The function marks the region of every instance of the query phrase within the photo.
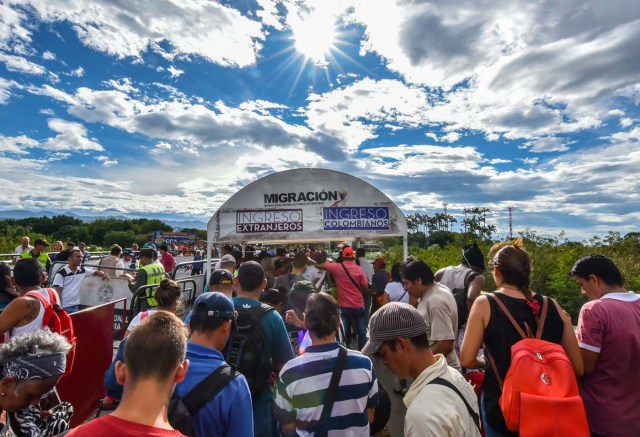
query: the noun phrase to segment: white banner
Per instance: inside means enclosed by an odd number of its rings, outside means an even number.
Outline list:
[[[112,278],[107,281],[102,280],[100,277],[94,276],[84,278],[80,285],[80,305],[96,306],[115,301],[122,298],[127,298],[127,305],[129,305],[133,296],[128,286],[128,280],[124,278]],[[122,303],[115,306],[118,309],[122,309]]]
[[[210,220],[208,226],[208,239],[212,242],[304,242],[399,236],[406,236],[406,218],[402,212],[386,195],[372,185],[348,174],[322,169],[297,169],[272,174],[256,181],[242,189],[223,204]]]

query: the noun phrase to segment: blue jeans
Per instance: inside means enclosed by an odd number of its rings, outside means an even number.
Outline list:
[[[78,305],[74,305],[74,306],[65,307],[64,310],[69,314],[71,314],[79,311],[79,307]]]
[[[481,416],[483,428],[485,435],[485,437],[505,437],[504,435],[492,429],[487,423],[486,419],[484,399],[484,395],[482,395],[481,400]]]
[[[356,330],[358,337],[358,349],[361,350],[368,340],[366,331],[367,329],[365,310],[363,307],[359,308],[351,308],[341,307],[341,318],[345,333],[347,342],[347,346],[349,346],[351,335],[352,322]]]

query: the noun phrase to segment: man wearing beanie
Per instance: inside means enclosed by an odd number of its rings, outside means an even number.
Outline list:
[[[413,383],[403,399],[407,409],[404,427],[404,435],[408,437],[422,437],[457,436],[480,437],[477,398],[471,386],[458,371],[448,365],[445,357],[441,354],[434,355],[431,351],[427,334],[427,324],[422,315],[409,304],[392,302],[385,305],[372,315],[369,324],[369,340],[362,350],[363,355],[378,356],[384,364],[399,378],[414,378]]]
[[[485,270],[483,254],[476,243],[465,245],[462,251],[461,263],[457,266],[448,266],[436,272],[434,279],[449,288],[452,292],[456,301],[456,305],[458,309],[458,335],[455,347],[456,353],[460,356],[460,346],[466,330],[466,325],[469,311],[474,301],[480,294],[485,285],[485,279],[482,274]]]

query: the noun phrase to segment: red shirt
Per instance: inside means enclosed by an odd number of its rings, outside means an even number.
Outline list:
[[[95,437],[112,437],[116,436],[135,437],[142,437],[146,436],[157,437],[186,437],[177,430],[169,430],[140,424],[115,417],[111,415],[106,415],[75,428],[66,435],[70,437],[90,436]]]
[[[174,258],[172,254],[170,252],[166,252],[162,257],[160,261],[163,266],[165,270],[165,272],[170,273],[172,272],[174,268],[176,263]]]
[[[364,299],[360,290],[356,287],[347,274],[343,266],[347,269],[353,280],[363,288],[368,289],[368,282],[364,270],[353,261],[348,261],[341,263],[326,263],[322,265],[332,276],[336,284],[338,292],[338,302],[340,307],[349,308],[364,308]]]

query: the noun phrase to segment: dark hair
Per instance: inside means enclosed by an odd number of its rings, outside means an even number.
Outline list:
[[[285,253],[285,248],[281,247],[278,247],[276,250],[276,256],[282,257],[285,256],[286,252]]]
[[[313,282],[305,280],[300,280],[295,283],[291,290],[289,294],[288,300],[292,307],[297,310],[301,313],[304,313],[306,305],[308,298],[312,293],[316,293],[317,290]]]
[[[522,240],[518,239],[513,244],[504,246],[497,252],[493,258],[493,264],[501,273],[504,283],[515,286],[518,290],[522,292],[528,300],[532,300],[532,292],[530,289],[530,277],[532,269],[530,258],[528,254],[522,246]]]
[[[420,278],[423,285],[428,285],[434,282],[434,274],[431,268],[422,260],[411,258],[402,263],[400,267],[400,271],[401,277],[413,282]]]
[[[13,276],[15,279],[16,284],[22,287],[30,287],[40,285],[43,271],[43,267],[37,258],[22,258],[17,261],[13,270]]]
[[[308,330],[320,339],[337,332],[340,321],[340,313],[338,303],[331,295],[324,293],[313,293],[308,296],[305,308],[305,320]]]
[[[425,349],[430,348],[429,341],[426,333],[424,333],[407,339],[418,349]],[[384,341],[383,346],[384,344],[388,345],[392,352],[396,352],[396,339],[392,340]]]
[[[122,251],[122,249],[119,245],[115,244],[111,249],[110,254],[116,256],[120,255]]]
[[[185,358],[187,342],[187,332],[182,321],[173,314],[165,311],[160,311],[144,319],[132,332],[127,339],[124,353],[128,376],[127,383],[135,384],[139,379],[151,379],[165,381],[172,376],[175,371]]]
[[[158,246],[158,250],[161,250],[168,251],[168,247],[167,244],[163,243]]]
[[[146,257],[152,259],[155,251],[153,249],[149,248],[141,248],[139,252],[139,257]]]
[[[363,247],[358,247],[355,253],[356,258],[364,257],[366,254],[366,249]]]
[[[70,242],[67,242],[66,246],[68,247],[71,246],[75,247],[75,243],[72,241],[68,241]]]
[[[308,258],[306,254],[303,252],[299,252],[295,254],[295,255],[292,262],[294,268],[299,269],[300,269],[306,266],[308,262]]]
[[[238,282],[242,291],[247,292],[262,291],[261,288],[266,275],[263,268],[257,261],[248,261],[241,265],[238,271]]]
[[[158,287],[156,288],[154,296],[157,302],[157,306],[161,308],[168,308],[181,298],[182,292],[180,285],[175,281],[171,279],[165,278],[160,283]]]
[[[71,249],[69,252],[69,257],[70,259],[73,255],[73,254],[77,252],[78,253],[82,254],[82,251],[80,249],[76,248],[75,249]]]
[[[261,296],[260,301],[275,306],[286,303],[287,301],[287,293],[280,289],[271,288],[264,290]]]
[[[8,296],[12,300],[17,297],[19,297],[19,294],[11,284],[10,280],[11,276],[11,270],[10,266],[3,262],[0,262],[0,294],[4,294]]]
[[[400,272],[400,267],[401,267],[400,263],[397,262],[392,265],[391,272],[391,277],[394,282],[401,282],[402,280]]]
[[[569,274],[571,276],[578,276],[588,281],[590,275],[594,275],[598,277],[606,284],[610,286],[623,286],[624,280],[622,273],[612,260],[604,255],[595,254],[591,254],[577,260]]]

